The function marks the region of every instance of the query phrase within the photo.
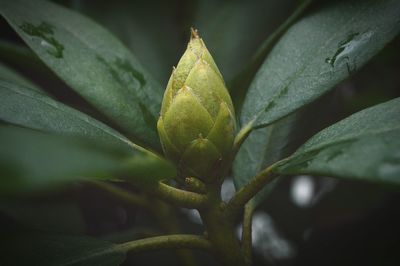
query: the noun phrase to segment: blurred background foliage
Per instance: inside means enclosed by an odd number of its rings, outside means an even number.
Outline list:
[[[400,261],[400,194],[397,188],[367,183],[334,179],[327,177],[294,176],[283,178],[256,212],[253,220],[255,265],[398,265]],[[156,79],[164,86],[171,72],[185,48],[191,26],[198,28],[231,90],[235,89],[233,81],[250,62],[263,41],[292,13],[300,1],[279,0],[261,1],[199,1],[123,1],[59,0],[58,3],[76,10],[90,17],[119,37]],[[151,200],[158,208],[158,216],[145,207],[135,206],[116,198],[94,184],[79,183],[62,189],[16,198],[5,198],[0,200],[0,229],[5,236],[25,230],[35,230],[93,236],[116,243],[164,232],[202,233],[201,221],[195,211],[173,210],[157,201]],[[315,133],[328,125],[362,109],[400,96],[400,38],[398,37],[363,68],[340,84],[332,91],[307,108],[305,117],[292,135],[284,149],[293,150]],[[39,85],[55,98],[112,125],[109,121],[63,83],[25,47],[23,43],[2,18],[0,22],[0,56],[1,62],[26,76],[32,83]],[[174,252],[162,251],[146,254],[134,254],[122,265],[178,265],[181,261]],[[195,252],[197,265],[214,265],[213,257]],[[229,197],[234,191],[232,182],[228,178],[224,187],[224,197]],[[127,184],[119,185],[140,194]],[[319,0],[311,8],[318,8]]]

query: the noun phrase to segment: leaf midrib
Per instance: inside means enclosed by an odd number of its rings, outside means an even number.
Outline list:
[[[79,120],[84,122],[84,123],[94,127],[107,134],[123,142],[129,146],[136,148],[136,144],[133,143],[123,137],[119,135],[109,131],[108,129],[101,127],[95,123],[92,123],[91,119],[95,119],[91,117],[72,108],[66,105],[62,105],[67,109],[68,109],[74,113],[74,117],[78,118]],[[12,88],[7,87],[2,84],[0,84],[1,87],[12,92],[23,96],[43,103],[63,113],[67,113],[68,114],[63,108],[60,108],[52,103],[52,102],[47,101],[41,94],[42,97],[33,97],[32,95],[26,94],[20,91],[11,89]],[[86,116],[87,120],[82,117],[82,116]],[[98,124],[102,122],[96,120]],[[63,103],[58,103],[54,101],[54,103],[61,104]],[[107,127],[107,126],[102,124],[102,126]]]
[[[302,149],[297,151],[291,156],[289,157],[296,157],[300,155],[318,150],[328,146],[330,146],[341,143],[342,142],[361,139],[366,137],[370,137],[383,134],[393,132],[391,131],[396,131],[400,130],[400,124],[399,126],[391,128],[386,128],[383,130],[379,130],[371,131],[367,134],[360,135],[356,135],[352,134],[344,135],[344,137],[336,139],[336,140],[331,142],[327,141],[319,143],[317,146],[314,146],[308,149]]]
[[[278,99],[282,91],[289,87],[303,72],[311,66],[311,64],[306,62],[313,62],[315,57],[313,55],[318,54],[334,39],[336,38],[338,34],[342,32],[344,28],[345,28],[355,20],[362,13],[369,8],[365,7],[364,9],[360,9],[358,13],[350,18],[342,27],[333,34],[331,38],[327,39],[319,48],[316,53],[307,57],[307,60],[303,61],[303,66],[298,70],[295,73],[288,81],[286,85],[275,91],[275,92],[268,103],[266,107],[262,108],[246,125],[254,124],[265,111],[271,103]],[[262,123],[258,125],[256,123],[256,127],[263,127],[267,126],[278,119],[274,119],[276,120],[265,123]],[[300,108],[297,108],[286,114],[288,115],[294,112]],[[304,54],[308,53],[311,50],[308,50],[303,53]]]

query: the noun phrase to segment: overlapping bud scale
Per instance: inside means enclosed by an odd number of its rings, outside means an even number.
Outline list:
[[[175,162],[184,175],[197,177],[205,181],[215,178],[212,173],[220,161],[224,160],[231,151],[236,127],[233,104],[222,77],[213,59],[202,40],[198,35],[196,31],[192,31],[192,36],[187,48],[176,68],[172,73],[165,92],[160,115],[157,126],[161,142],[166,156]]]

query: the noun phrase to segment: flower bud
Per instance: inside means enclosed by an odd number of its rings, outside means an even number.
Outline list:
[[[197,31],[192,30],[192,35],[187,47],[177,66],[173,71],[168,83],[164,96],[159,120],[157,126],[162,146],[166,156],[176,163],[182,174],[186,176],[194,176],[205,181],[212,181],[215,177],[214,173],[220,161],[224,160],[231,151],[233,143],[236,125],[233,104],[222,77],[212,57],[206,47],[202,39],[198,36]]]

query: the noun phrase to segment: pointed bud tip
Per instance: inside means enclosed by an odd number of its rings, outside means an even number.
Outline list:
[[[193,28],[192,26],[191,28],[191,39],[196,39],[200,38],[199,35],[198,30]]]

